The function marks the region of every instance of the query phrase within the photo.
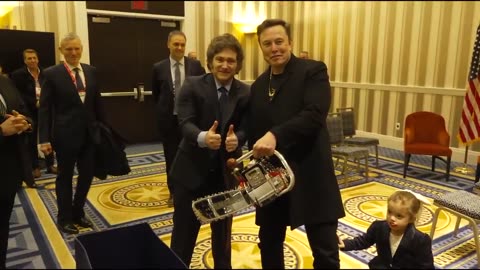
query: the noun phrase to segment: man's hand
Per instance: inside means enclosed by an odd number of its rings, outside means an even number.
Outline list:
[[[341,250],[341,248],[345,248],[345,245],[341,238],[337,235],[338,241],[338,246]]]
[[[44,144],[40,144],[40,149],[46,156],[53,152],[52,147],[50,143],[42,143]]]
[[[232,123],[229,127],[229,129],[226,135],[225,143],[227,152],[231,152],[237,149],[238,145],[238,139],[234,131],[234,126]]]
[[[276,148],[276,139],[274,135],[269,131],[261,138],[257,140],[253,147],[253,156],[256,158],[264,157],[265,156],[269,156],[273,155]]]
[[[31,124],[27,121],[25,116],[21,114],[14,110],[12,110],[14,124],[17,129],[17,133],[19,134],[23,132],[24,131],[28,130],[31,128]]]
[[[20,133],[24,127],[24,125],[21,120],[10,114],[5,114],[5,120],[0,125],[2,129],[3,136],[9,136]]]
[[[213,125],[212,126],[207,132],[205,138],[205,142],[208,148],[212,149],[213,150],[217,150],[220,148],[221,144],[221,136],[220,134],[216,134],[216,130],[218,126],[218,121],[214,121]]]

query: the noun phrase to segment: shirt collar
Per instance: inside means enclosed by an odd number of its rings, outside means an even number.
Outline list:
[[[74,71],[75,68],[77,68],[81,71],[83,72],[83,70],[81,64],[80,64],[77,66],[70,65],[69,63],[65,62],[67,64],[71,71]]]
[[[172,69],[177,61],[170,56],[169,56]],[[185,62],[184,64],[185,60],[184,62],[184,57],[182,57],[179,62],[182,67],[182,65],[184,66]]]
[[[232,85],[233,79],[233,78],[225,85],[223,85],[217,81],[218,80],[214,77],[215,82],[216,86],[216,88],[217,90],[222,87],[222,86],[226,88],[227,92],[227,94],[230,90]]]

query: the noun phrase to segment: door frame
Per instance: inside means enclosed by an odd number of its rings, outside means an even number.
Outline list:
[[[102,15],[106,16],[127,17],[143,19],[155,19],[162,20],[179,21],[180,25],[180,29],[183,29],[183,25],[185,18],[184,16],[177,16],[154,14],[140,13],[126,12],[92,9],[87,9],[87,21],[88,19],[88,15]],[[144,91],[143,88],[134,88],[134,91],[130,92],[111,92],[105,93],[101,92],[101,97],[107,97],[130,96],[135,99],[139,99],[143,100],[144,96],[148,95],[152,95],[152,91]],[[87,37],[88,35],[88,29],[87,31]]]

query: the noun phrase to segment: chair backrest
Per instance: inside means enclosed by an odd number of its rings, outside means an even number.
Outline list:
[[[444,118],[440,115],[432,112],[423,111],[419,111],[407,115],[404,128],[406,129],[410,129],[410,131],[413,136],[412,140],[415,142],[424,143],[438,143],[438,134],[442,132],[447,132]]]
[[[345,137],[351,137],[355,135],[356,133],[356,129],[354,117],[354,111],[353,107],[347,107],[343,108],[338,108],[336,109],[337,113],[341,113],[342,115],[343,129],[343,133]]]
[[[341,113],[329,113],[326,120],[328,130],[330,139],[330,144],[336,145],[341,144],[342,144],[344,139],[343,130],[343,126],[342,117]]]

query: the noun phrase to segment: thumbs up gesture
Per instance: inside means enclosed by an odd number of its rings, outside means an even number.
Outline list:
[[[218,121],[214,121],[213,125],[211,127],[207,132],[205,138],[205,142],[208,148],[212,149],[213,150],[217,150],[220,148],[221,144],[221,136],[220,134],[216,134],[216,132],[218,125]]]
[[[238,139],[234,131],[234,126],[232,123],[229,127],[229,129],[226,135],[225,143],[227,152],[231,152],[237,149],[238,145]]]

